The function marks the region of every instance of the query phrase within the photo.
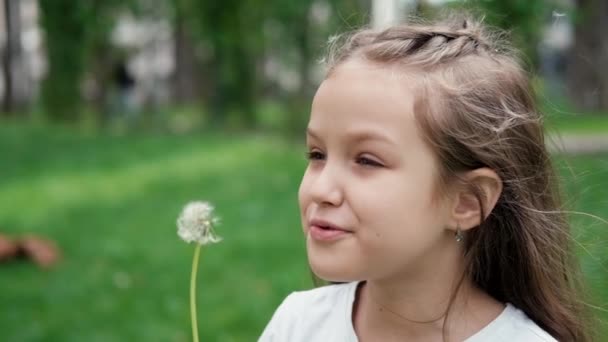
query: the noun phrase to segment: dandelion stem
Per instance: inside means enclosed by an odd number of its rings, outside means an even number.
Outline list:
[[[190,296],[190,300],[191,318],[192,324],[193,342],[199,342],[198,335],[197,315],[196,308],[196,278],[199,258],[201,246],[200,244],[196,244],[193,260],[191,277]]]

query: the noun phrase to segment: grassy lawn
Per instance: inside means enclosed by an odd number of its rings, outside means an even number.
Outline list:
[[[599,115],[581,116],[567,115],[563,115],[553,116],[548,119],[547,126],[550,131],[558,131],[563,133],[576,134],[608,134],[608,115]]]
[[[175,219],[183,204],[193,199],[207,199],[215,204],[222,223],[217,232],[225,241],[202,250],[198,297],[201,341],[254,341],[278,304],[288,292],[312,286],[305,257],[296,201],[297,189],[305,162],[302,148],[271,137],[210,135],[186,136],[143,135],[126,137],[86,136],[63,129],[0,124],[0,231],[14,237],[27,233],[37,233],[54,239],[62,249],[64,259],[53,270],[41,271],[27,261],[0,264],[0,330],[4,341],[188,341],[190,337],[188,298],[189,276],[193,246],[181,242],[176,235]],[[605,195],[608,184],[608,154],[585,157],[559,157],[568,183],[569,202],[575,209],[608,218],[608,200]],[[595,304],[607,306],[608,299],[608,225],[582,216],[574,216],[579,250]]]
[[[593,135],[602,134],[608,135],[608,113],[596,112],[579,112],[567,105],[562,103],[545,100],[541,102],[541,109],[546,115],[545,123],[549,132],[559,132],[562,134],[574,134],[578,135],[593,134]]]

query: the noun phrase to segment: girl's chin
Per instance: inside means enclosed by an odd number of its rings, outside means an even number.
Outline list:
[[[311,262],[310,267],[315,276],[319,278],[324,281],[334,283],[345,283],[362,280],[362,278],[356,275],[344,272],[344,268],[328,267],[328,265],[315,265]]]
[[[365,266],[358,262],[353,262],[353,260],[359,260],[358,253],[349,240],[344,240],[337,245],[331,245],[319,244],[310,238],[307,242],[307,255],[310,268],[313,273],[319,278],[325,281],[332,282],[350,282],[358,280],[365,279],[367,274]]]

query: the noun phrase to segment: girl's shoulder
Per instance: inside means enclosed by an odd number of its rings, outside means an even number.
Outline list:
[[[345,341],[356,341],[351,319],[352,305],[355,295],[357,282],[325,286],[305,291],[294,292],[287,296],[275,312],[270,322],[267,326],[259,340],[264,342],[277,341],[332,341],[336,340]]]
[[[511,304],[507,304],[506,307],[500,315],[484,328],[466,340],[466,342],[483,342],[487,341],[504,342],[518,341],[539,342],[551,342],[558,341],[540,327],[533,321],[522,311]]]

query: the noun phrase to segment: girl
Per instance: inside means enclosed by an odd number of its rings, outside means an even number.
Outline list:
[[[479,23],[464,18],[438,24],[398,26],[382,31],[363,30],[352,33],[344,40],[334,42],[328,59],[328,73],[314,97],[307,133],[309,163],[300,186],[299,201],[310,266],[318,277],[336,284],[289,295],[279,307],[259,340],[266,341],[588,341],[582,305],[578,298],[577,276],[566,218],[559,213],[560,203],[551,161],[544,144],[543,129],[526,74],[512,54],[497,45]]]

